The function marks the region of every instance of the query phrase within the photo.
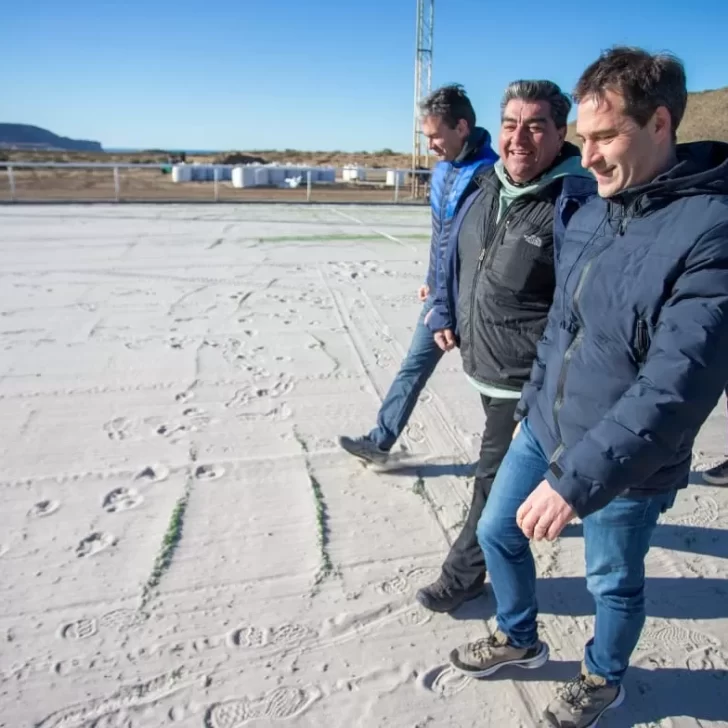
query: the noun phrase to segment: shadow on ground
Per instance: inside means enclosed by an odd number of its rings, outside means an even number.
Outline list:
[[[377,471],[390,475],[428,479],[449,476],[465,478],[474,476],[477,463],[466,463],[448,462],[444,463],[419,461],[406,454],[390,456],[386,464],[375,467]]]

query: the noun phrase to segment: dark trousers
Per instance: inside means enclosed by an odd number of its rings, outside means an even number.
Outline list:
[[[442,579],[454,589],[468,590],[484,584],[486,567],[483,552],[476,535],[477,526],[498,469],[510,445],[515,427],[514,415],[519,399],[499,399],[480,395],[486,419],[485,427],[481,442],[480,455],[474,483],[472,500],[465,524],[451,548],[442,568]]]

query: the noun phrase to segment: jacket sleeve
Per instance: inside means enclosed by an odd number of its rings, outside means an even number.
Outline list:
[[[686,259],[683,271],[673,286],[670,297],[661,311],[647,357],[634,383],[600,421],[588,431],[579,442],[562,453],[546,474],[548,481],[582,517],[602,508],[627,488],[639,485],[660,469],[677,451],[692,443],[700,428],[718,401],[728,379],[728,223],[721,223],[703,235]]]
[[[438,236],[435,230],[434,218],[433,220],[430,243],[428,267],[425,282],[428,287],[430,292],[430,296],[432,296],[434,291],[436,278],[435,271],[435,267],[437,264],[437,251],[436,251]]]
[[[515,421],[520,421],[526,417],[543,384],[547,360],[549,356],[549,351],[556,336],[560,322],[560,307],[561,297],[560,288],[557,284],[549,313],[545,330],[537,346],[536,355],[532,365],[529,381],[524,386],[514,416]]]
[[[460,269],[458,250],[458,241],[460,228],[463,220],[477,192],[472,192],[460,207],[450,227],[448,240],[443,259],[441,263],[443,274],[438,277],[438,284],[432,302],[432,309],[427,322],[427,326],[433,333],[446,329],[457,332],[457,317],[456,310],[457,302],[458,280]]]

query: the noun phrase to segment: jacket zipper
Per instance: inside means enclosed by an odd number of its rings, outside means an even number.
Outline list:
[[[505,212],[503,217],[495,226],[489,221],[487,234],[484,235],[483,244],[478,259],[471,289],[470,306],[470,329],[472,338],[474,329],[475,297],[481,270],[491,264],[496,252],[499,237],[501,230],[509,225],[513,216],[513,207],[522,206],[523,201],[530,202],[534,200],[538,201],[541,198],[531,195],[526,195],[513,202]],[[470,358],[471,371],[476,372],[475,350],[471,342]],[[496,204],[492,206],[497,210],[498,198],[496,198]],[[486,243],[491,239],[491,244]],[[497,188],[495,194],[499,194]]]
[[[642,365],[646,359],[650,343],[647,327],[647,323],[644,318],[640,317],[637,321],[636,328],[636,337],[637,361],[638,365]]]
[[[569,345],[564,355],[557,385],[556,395],[553,406],[553,417],[560,448],[563,449],[561,433],[558,420],[559,412],[563,403],[565,383],[568,370],[573,355],[582,342],[584,337],[584,331],[583,324],[577,320],[577,329],[575,337]],[[583,290],[586,279],[595,260],[598,255],[587,262],[582,271],[572,299],[572,305],[577,319],[581,318],[578,304]],[[555,452],[553,458],[558,457]]]

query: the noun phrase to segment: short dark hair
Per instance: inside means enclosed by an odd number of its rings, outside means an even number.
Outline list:
[[[579,103],[590,95],[601,101],[606,91],[610,90],[624,96],[625,112],[641,127],[645,127],[659,106],[665,106],[671,117],[673,139],[684,115],[687,103],[687,91],[685,70],[682,62],[670,53],[651,54],[637,47],[617,46],[606,51],[582,73],[572,96]]]
[[[473,106],[462,85],[458,84],[450,84],[437,89],[427,96],[420,104],[420,111],[423,116],[439,116],[448,127],[455,128],[460,119],[464,119],[472,131],[476,122],[476,116]]]
[[[560,129],[566,126],[572,102],[556,83],[546,80],[518,80],[510,83],[507,87],[501,101],[501,120],[508,102],[515,99],[534,102],[541,101],[548,102],[550,107],[550,113],[556,127]]]

